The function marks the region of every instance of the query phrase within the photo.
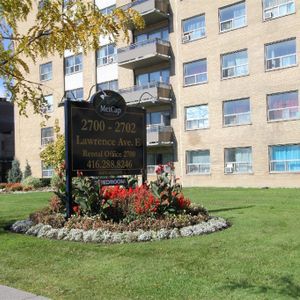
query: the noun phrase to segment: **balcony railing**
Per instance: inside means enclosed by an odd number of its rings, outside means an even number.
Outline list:
[[[155,173],[156,169],[160,166],[158,165],[147,165],[147,174],[152,175],[156,174],[156,171]],[[164,166],[165,173],[166,172],[170,173],[171,169],[170,170],[170,166],[166,165],[162,165]]]
[[[249,124],[251,121],[250,112],[243,112],[245,113],[228,114],[224,115],[224,125],[227,126],[234,125]]]
[[[172,99],[172,89],[170,84],[159,82],[151,82],[144,85],[138,85],[128,88],[124,89],[120,89],[119,92],[123,97],[128,105],[135,105],[139,104],[148,105],[152,105],[158,103],[171,103]]]
[[[118,49],[118,64],[123,67],[133,69],[148,66],[159,63],[164,61],[168,61],[170,58],[170,42],[162,40],[158,38],[153,39],[147,40],[132,44],[128,46]]]
[[[121,9],[126,10],[130,8],[131,8],[137,11],[142,15],[144,19],[146,24],[151,24],[159,22],[168,18],[169,14],[169,1],[167,0],[137,0],[120,7]]]
[[[289,160],[271,160],[270,163],[270,172],[300,172],[300,159],[293,159]]]
[[[173,142],[173,129],[171,126],[159,125],[148,125],[147,128],[147,144],[148,146],[155,145],[171,145]]]
[[[296,54],[288,54],[290,55],[286,55],[267,59],[266,64],[267,70],[271,70],[281,68],[285,68],[291,66],[293,66],[297,64],[297,59]]]
[[[193,163],[189,163],[191,164],[187,164],[187,173],[190,174],[209,174],[210,172],[210,163],[199,163],[197,164]]]
[[[226,174],[235,173],[252,173],[252,162],[226,162],[225,169],[226,170],[224,170]]]
[[[300,113],[299,106],[294,106],[292,107],[279,108],[273,109],[269,109],[268,112],[268,116],[270,121],[281,120],[295,119],[299,119],[300,117]]]

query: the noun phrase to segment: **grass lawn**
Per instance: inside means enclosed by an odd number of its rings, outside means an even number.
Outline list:
[[[31,212],[45,205],[49,197],[48,193],[29,193],[25,195],[0,195],[0,284],[18,288],[54,299],[273,299],[300,299],[300,189],[237,189],[195,188],[184,191],[194,201],[202,204],[209,209],[211,214],[221,216],[230,220],[233,226],[227,230],[204,236],[156,242],[119,245],[108,245],[86,244],[42,239],[5,232],[3,227],[14,220],[25,218]]]

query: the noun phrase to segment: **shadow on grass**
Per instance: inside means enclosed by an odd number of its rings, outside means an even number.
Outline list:
[[[235,207],[225,208],[217,209],[209,210],[210,213],[215,212],[221,212],[226,211],[237,210],[251,208],[255,206],[253,205],[249,205],[251,206],[243,206]]]
[[[284,276],[279,278],[273,282],[273,286],[261,285],[254,285],[250,283],[249,284],[246,280],[238,283],[230,283],[229,285],[225,286],[225,288],[231,290],[231,291],[240,289],[249,290],[253,290],[254,293],[259,294],[265,294],[269,292],[278,294],[286,297],[290,297],[293,299],[300,299],[300,285],[299,285],[294,281],[293,276],[289,275],[290,276]]]
[[[10,230],[11,225],[17,221],[17,219],[11,219],[13,220],[9,220],[1,221],[0,219],[0,234],[6,233],[5,232]]]

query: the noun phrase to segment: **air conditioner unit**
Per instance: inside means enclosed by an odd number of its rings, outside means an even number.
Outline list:
[[[233,173],[233,167],[225,167],[225,173]]]
[[[110,56],[112,57],[108,57],[108,63],[113,63],[114,61],[114,57]]]
[[[272,19],[273,18],[273,14],[270,10],[269,12],[265,12],[265,20]]]
[[[190,34],[187,34],[182,37],[182,42],[185,43],[189,41],[190,41],[191,37]]]

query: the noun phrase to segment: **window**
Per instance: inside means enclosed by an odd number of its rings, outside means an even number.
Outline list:
[[[273,120],[279,120],[300,119],[300,115],[298,93],[297,91],[293,91],[295,92],[291,92],[272,94],[267,96],[268,116],[268,120],[272,121]]]
[[[247,50],[242,50],[244,51],[240,51],[228,54],[222,55],[222,79],[230,78],[248,75],[249,71],[248,70],[248,57]]]
[[[113,6],[110,6],[100,10],[100,12],[104,15],[106,15],[111,14],[116,7],[116,5],[111,5]]]
[[[53,95],[46,95],[48,96],[44,96],[45,101],[45,103],[46,101],[45,106],[43,110],[44,113],[49,113],[53,112]]]
[[[167,126],[170,125],[170,111],[163,111],[161,112],[147,112],[147,125],[163,125]]]
[[[183,43],[194,40],[199,39],[205,36],[206,32],[205,23],[205,15],[201,15],[183,21],[182,24],[183,33],[182,40]]]
[[[270,172],[300,172],[300,144],[295,144],[297,145],[281,145],[271,146],[269,147],[270,165]]]
[[[271,70],[281,68],[285,68],[287,67],[296,65],[297,61],[296,54],[296,41],[295,39],[291,39],[286,41],[278,42],[271,44],[265,46],[266,56],[266,70]]]
[[[70,90],[65,92],[65,95],[68,100],[75,101],[81,101],[85,100],[83,98],[83,88],[77,88],[79,89]]]
[[[54,131],[53,127],[49,127],[45,128],[42,128],[41,131],[41,145],[44,146],[48,144],[53,142],[54,140]]]
[[[82,54],[77,54],[79,55],[75,55],[68,57],[65,58],[65,74],[68,75],[78,72],[82,71]]]
[[[167,28],[161,28],[161,29],[153,31],[146,33],[140,34],[135,36],[135,42],[137,43],[149,40],[158,39],[164,40],[165,41],[169,41],[169,29]]]
[[[54,172],[53,166],[47,166],[47,168],[43,162],[42,163],[42,177],[45,178],[51,178]]]
[[[263,0],[264,16],[264,20],[268,20],[294,13],[295,11],[295,1],[293,0]]]
[[[97,84],[97,91],[101,90],[99,89],[106,90],[112,90],[117,91],[118,89],[118,80],[111,80],[113,81],[108,81]]]
[[[251,173],[252,171],[252,148],[250,147],[247,147],[243,148],[233,148],[225,149],[225,173]]]
[[[147,85],[152,82],[162,82],[168,84],[169,82],[170,74],[170,70],[166,69],[163,70],[155,71],[147,73],[140,74],[136,76],[136,84],[139,86]]]
[[[199,60],[189,63],[185,63],[184,66],[184,84],[185,86],[197,84],[207,82],[207,60],[205,59],[201,59],[203,60]]]
[[[246,9],[245,2],[241,2],[223,8],[219,8],[219,12],[220,32],[223,32],[239,28],[246,26]]]
[[[52,78],[52,62],[51,62],[44,64],[40,65],[40,81],[44,81],[51,80]]]
[[[109,44],[100,48],[97,52],[97,66],[107,65],[108,64],[115,63],[117,59],[117,50],[115,44]]]
[[[207,104],[205,105],[201,105],[197,106],[189,107],[186,108],[186,130],[192,130],[197,129],[208,128],[209,124],[208,113],[208,106]]]
[[[249,98],[245,98],[247,99],[243,99],[226,101],[223,104],[224,122],[224,126],[229,126],[246,124],[250,124],[251,120],[250,111],[250,102]]]
[[[209,174],[210,172],[210,151],[208,150],[199,150],[197,151],[187,151],[187,161],[186,170],[187,174]]]

